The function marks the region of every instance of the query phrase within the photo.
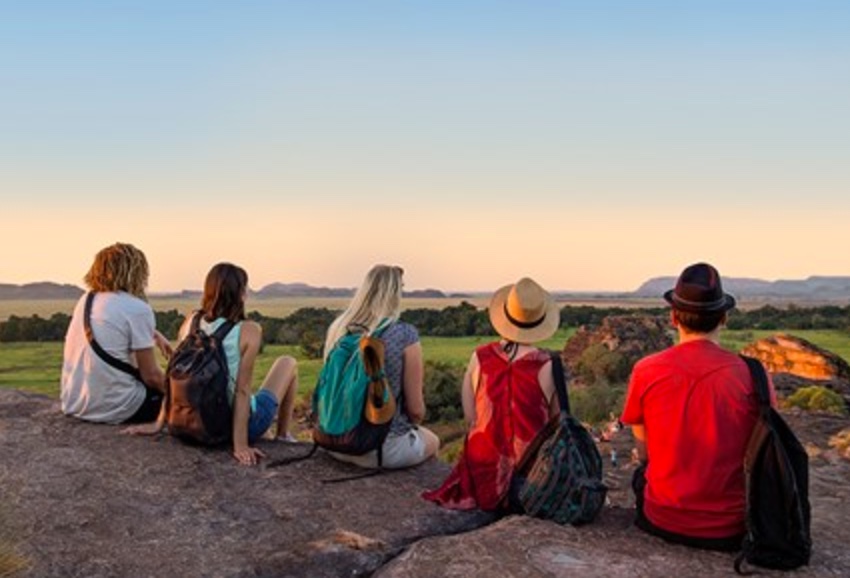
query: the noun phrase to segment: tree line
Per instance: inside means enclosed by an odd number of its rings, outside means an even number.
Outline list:
[[[802,307],[791,305],[784,308],[766,305],[754,310],[733,310],[730,314],[727,326],[731,329],[763,330],[830,329],[850,332],[850,306],[834,306]],[[339,311],[313,307],[299,309],[284,318],[267,317],[253,310],[248,317],[262,325],[265,344],[300,345],[306,356],[320,357],[326,330]],[[484,336],[494,335],[486,309],[479,309],[466,301],[456,305],[438,309],[421,308],[402,311],[401,319],[416,326],[421,335],[445,337]],[[23,317],[13,315],[0,323],[0,342],[42,342],[63,340],[71,317],[63,313],[57,313],[45,319],[35,315]],[[667,308],[638,308],[578,306],[568,305],[560,308],[561,327],[597,326],[606,317],[614,315],[667,315]],[[185,317],[175,309],[155,312],[157,328],[168,338],[174,340]]]

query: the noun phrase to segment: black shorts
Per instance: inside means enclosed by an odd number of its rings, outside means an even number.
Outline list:
[[[661,538],[669,542],[702,549],[727,552],[736,552],[741,550],[744,534],[722,538],[703,538],[684,535],[668,531],[656,526],[646,518],[643,512],[644,492],[646,484],[645,472],[647,464],[642,464],[635,470],[632,481],[632,488],[635,494],[636,502],[636,514],[635,526],[648,533]]]
[[[158,390],[146,386],[146,395],[142,404],[136,412],[129,418],[122,423],[130,424],[153,422],[158,418],[163,401],[163,394]]]

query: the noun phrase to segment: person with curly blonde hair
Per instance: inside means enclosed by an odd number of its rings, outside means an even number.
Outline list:
[[[94,422],[115,423],[137,423],[155,419],[160,409],[165,388],[165,377],[156,360],[154,345],[167,357],[171,351],[169,343],[155,328],[155,316],[144,295],[149,275],[148,262],[143,252],[130,244],[116,243],[99,251],[84,279],[89,290],[76,304],[65,339],[61,380],[61,410],[67,415]],[[96,352],[87,335],[86,320],[87,301],[90,308],[89,334],[107,355],[136,371],[132,372],[115,367]]]

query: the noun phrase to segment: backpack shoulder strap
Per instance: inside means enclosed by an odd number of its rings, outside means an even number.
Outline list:
[[[571,415],[570,405],[568,391],[564,373],[562,358],[558,352],[552,351],[550,355],[552,366],[553,379],[561,413],[563,417]]]
[[[96,340],[94,336],[91,324],[91,312],[95,291],[90,291],[86,298],[84,313],[84,329],[87,340],[95,353],[106,363],[116,369],[128,374],[139,381],[143,381],[139,369],[122,360],[118,359],[106,352]]]
[[[213,338],[220,342],[222,342],[229,333],[235,325],[231,320],[225,320],[216,330],[212,335]]]
[[[203,313],[201,310],[197,310],[193,313],[188,333],[190,334],[195,333],[199,329],[201,320]]]
[[[760,410],[765,411],[770,408],[770,398],[767,375],[763,365],[759,360],[747,356],[739,355],[747,365],[754,384],[754,388],[757,396]]]
[[[385,318],[380,321],[376,327],[371,333],[370,335],[374,337],[379,337],[394,323],[390,319]]]

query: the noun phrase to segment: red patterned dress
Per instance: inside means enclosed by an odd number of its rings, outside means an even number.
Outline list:
[[[525,449],[547,422],[549,413],[548,404],[538,381],[540,370],[551,358],[543,351],[532,352],[512,361],[503,350],[498,341],[480,347],[475,351],[480,369],[480,378],[475,395],[476,421],[466,438],[464,450],[455,467],[440,488],[422,493],[424,498],[451,509],[468,509],[497,510],[503,505],[514,470]]]

